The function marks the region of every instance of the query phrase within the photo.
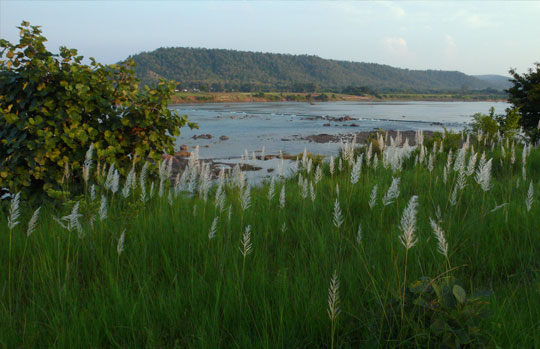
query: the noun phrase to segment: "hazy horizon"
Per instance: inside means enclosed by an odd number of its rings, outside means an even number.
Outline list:
[[[238,2],[208,2],[140,1],[134,2],[76,1],[15,1],[1,0],[0,5],[0,37],[13,42],[18,41],[18,25],[24,20],[42,27],[43,35],[48,38],[47,48],[55,53],[60,45],[78,49],[80,54],[86,57],[95,57],[100,63],[111,64],[143,51],[152,51],[160,47],[188,47],[317,56],[327,59],[374,63],[415,70],[437,70],[460,71],[470,75],[498,74],[508,76],[509,68],[516,68],[518,72],[524,72],[540,59],[540,47],[535,44],[540,36],[540,26],[536,23],[540,15],[540,2],[391,2],[375,1],[353,2]]]

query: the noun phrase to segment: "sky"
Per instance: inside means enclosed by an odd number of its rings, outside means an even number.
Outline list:
[[[42,27],[43,35],[48,38],[47,48],[55,53],[61,45],[78,49],[80,54],[106,64],[121,61],[130,55],[163,47],[193,47],[216,48],[250,51],[315,55],[329,59],[377,63],[411,69],[457,70],[469,74],[494,74],[507,75],[511,67],[522,73],[540,61],[540,1],[454,1],[450,2],[438,1],[223,1],[28,1],[0,0],[0,37],[13,43],[18,41],[18,25],[24,20]]]

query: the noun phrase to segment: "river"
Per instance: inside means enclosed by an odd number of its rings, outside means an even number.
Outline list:
[[[334,154],[338,151],[338,144],[332,143],[325,144],[286,139],[317,134],[342,134],[379,129],[386,130],[415,130],[419,129],[441,131],[443,127],[453,130],[462,130],[472,120],[471,116],[477,112],[488,113],[490,107],[494,107],[496,113],[503,113],[510,104],[502,102],[453,102],[386,101],[382,102],[327,102],[314,104],[289,102],[178,105],[171,107],[181,114],[187,114],[190,121],[195,122],[199,125],[199,130],[183,128],[177,140],[177,145],[184,144],[191,148],[199,144],[201,158],[231,158],[240,157],[246,149],[251,153],[265,146],[265,154],[276,154],[281,150],[290,154],[297,154],[307,148],[310,152],[329,155]],[[332,118],[339,118],[348,116],[356,120],[342,122],[328,121]],[[210,134],[212,139],[193,139],[192,136],[202,134]],[[229,140],[220,140],[219,136],[227,136]]]

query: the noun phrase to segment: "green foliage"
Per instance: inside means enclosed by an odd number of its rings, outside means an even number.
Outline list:
[[[450,276],[439,279],[431,279],[424,276],[409,284],[405,292],[404,309],[410,322],[415,322],[423,328],[428,328],[431,340],[438,343],[440,348],[460,348],[464,346],[479,346],[487,344],[487,339],[481,333],[480,325],[483,320],[487,319],[490,315],[486,308],[488,304],[488,297],[493,293],[488,290],[480,290],[469,296],[463,286],[456,278]],[[397,330],[399,326],[400,307],[402,300],[395,299],[386,306],[387,323],[391,326],[387,329]]]
[[[98,63],[91,57],[91,65],[81,64],[83,57],[77,55],[77,50],[61,47],[58,55],[48,52],[44,45],[46,39],[39,28],[24,21],[20,27],[20,40],[17,45],[4,40],[0,41],[2,59],[0,63],[0,162],[0,187],[9,187],[10,191],[58,193],[66,184],[67,174],[73,183],[81,183],[81,170],[86,151],[93,145],[97,159],[102,163],[115,164],[120,173],[125,174],[134,160],[148,159],[159,160],[163,152],[173,152],[174,136],[179,135],[179,128],[186,125],[187,117],[168,110],[169,98],[174,91],[174,84],[162,81],[153,88],[140,91],[134,73],[134,64],[131,60],[122,64],[106,66]]]
[[[517,109],[518,107],[522,117],[519,123],[528,131],[532,131],[538,127],[540,120],[540,63],[535,63],[535,69],[529,69],[528,73],[520,75],[513,69],[510,70],[513,86],[507,90],[510,96],[509,100]]]
[[[471,125],[473,132],[477,132],[480,131],[486,134],[492,135],[498,132],[499,127],[494,114],[494,108],[491,106],[489,115],[484,114],[480,113],[473,114],[473,121]]]
[[[496,115],[495,117],[499,126],[499,130],[503,134],[509,134],[516,133],[520,126],[520,121],[522,117],[519,108],[508,108],[505,115]]]
[[[480,113],[473,114],[473,122],[469,125],[474,133],[480,131],[485,134],[492,135],[496,134],[498,132],[505,135],[512,135],[516,133],[519,128],[519,122],[521,119],[520,109],[516,108],[506,108],[506,114],[501,114],[495,115],[493,106],[491,107],[488,115]]]
[[[455,152],[461,145],[461,134],[445,128],[444,129],[443,133],[439,132],[435,132],[430,136],[426,138],[424,144],[428,149],[432,149],[434,143],[436,142],[439,144],[443,143],[444,150],[447,151],[451,149]]]

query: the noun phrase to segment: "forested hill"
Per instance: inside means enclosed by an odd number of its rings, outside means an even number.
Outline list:
[[[247,52],[218,49],[184,48],[160,48],[151,52],[144,52],[130,57],[137,63],[136,74],[146,84],[155,83],[160,77],[179,81],[179,88],[199,88],[214,91],[306,91],[325,90],[342,91],[349,86],[364,91],[389,92],[431,92],[497,89],[497,85],[456,71],[420,70],[401,69],[379,64],[342,61],[323,59],[316,56]]]

